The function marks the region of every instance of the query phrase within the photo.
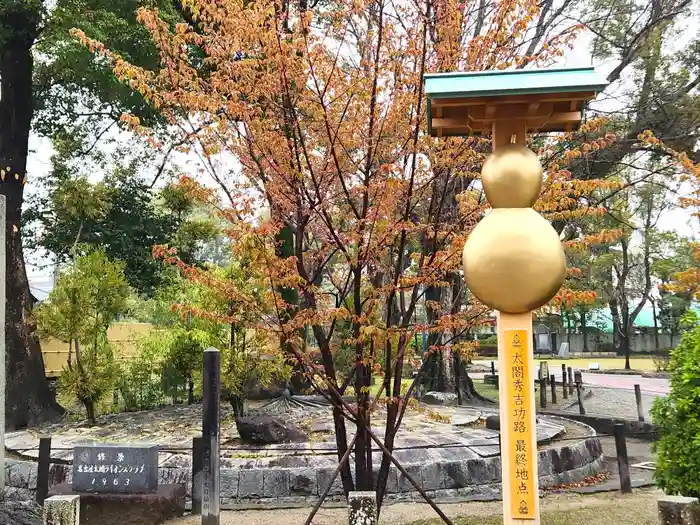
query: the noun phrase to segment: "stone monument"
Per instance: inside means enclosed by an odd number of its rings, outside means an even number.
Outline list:
[[[559,349],[558,353],[558,357],[565,359],[569,359],[570,355],[570,346],[568,342],[562,342]]]
[[[129,493],[148,493],[155,492],[158,487],[158,446],[149,444],[116,445],[108,444],[90,446],[78,446],[74,448],[72,487],[74,492]]]
[[[158,446],[151,444],[101,444],[83,445],[74,448],[72,484],[57,485],[50,490],[49,497],[80,495],[80,525],[156,525],[185,514],[185,485],[158,484]]]
[[[536,347],[535,349],[536,353],[551,353],[552,351],[551,331],[546,325],[542,324],[538,324],[535,328],[536,343]]]

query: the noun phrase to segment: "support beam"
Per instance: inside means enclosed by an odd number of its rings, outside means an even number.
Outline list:
[[[512,120],[510,121],[498,122],[498,124],[494,123],[492,127],[492,146],[494,152],[498,148],[513,143],[523,145],[525,144],[526,130],[526,124],[524,120]]]
[[[447,107],[495,105],[526,103],[529,104],[535,101],[544,102],[566,102],[575,101],[580,104],[584,102],[595,98],[595,92],[552,93],[537,95],[524,95],[520,97],[463,97],[441,98],[431,98],[431,106],[436,107],[440,106]]]

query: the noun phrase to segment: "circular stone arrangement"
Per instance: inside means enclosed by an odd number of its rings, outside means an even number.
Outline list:
[[[296,504],[316,501],[328,485],[338,461],[330,407],[303,405],[290,408],[284,416],[309,434],[307,442],[261,446],[245,445],[239,441],[232,415],[227,408],[222,409],[220,486],[223,505],[259,503]],[[395,441],[394,456],[426,492],[438,496],[459,496],[465,498],[488,499],[500,497],[499,432],[485,428],[485,419],[497,411],[462,407],[431,407],[431,411],[409,409]],[[160,445],[159,478],[160,483],[183,483],[191,493],[191,438],[200,435],[201,405],[168,407],[148,412],[114,415],[101,418],[100,426],[93,427],[77,424],[54,425],[40,430],[42,435],[52,435],[52,452],[51,483],[71,481],[72,446],[93,442],[148,442]],[[540,487],[574,482],[597,472],[603,459],[601,446],[593,428],[581,423],[551,416],[539,416],[537,426]],[[6,445],[12,454],[6,467],[10,486],[29,489],[36,488],[36,463],[30,460],[38,455],[38,436],[25,431],[7,434]],[[420,497],[406,477],[391,466],[386,493],[389,499],[416,499]],[[381,439],[384,434],[383,410],[373,413],[373,429]],[[342,485],[338,477],[331,487],[330,496],[342,496]],[[383,457],[376,445],[373,451],[375,476]],[[352,439],[354,428],[348,424],[348,442]]]

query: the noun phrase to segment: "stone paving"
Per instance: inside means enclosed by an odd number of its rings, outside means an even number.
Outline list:
[[[290,409],[284,417],[309,433],[308,442],[249,447],[239,441],[232,415],[227,407],[222,410],[221,441],[221,488],[223,504],[239,501],[275,500],[284,501],[318,497],[327,485],[338,461],[329,407]],[[395,444],[395,457],[426,491],[450,494],[455,491],[478,496],[498,493],[500,480],[499,432],[484,428],[485,418],[496,411],[463,407],[423,407],[419,410],[408,410]],[[191,438],[201,433],[201,405],[168,407],[149,412],[103,416],[95,427],[75,422],[48,426],[31,431],[16,432],[7,435],[7,446],[13,454],[28,458],[37,457],[38,435],[52,435],[52,459],[65,465],[53,465],[52,478],[57,482],[71,481],[72,448],[77,445],[98,442],[147,442],[160,444],[159,477],[160,483],[182,483],[191,486]],[[548,416],[539,418],[537,427],[541,483],[557,484],[595,472],[602,457],[599,441],[591,428],[576,422]],[[36,483],[36,463],[13,459],[8,465],[8,476],[13,486],[33,488]],[[402,474],[391,468],[388,491],[396,496],[413,492],[414,488]],[[380,439],[383,435],[383,408],[373,413],[373,426]],[[330,491],[331,496],[343,493],[337,478]],[[381,460],[381,453],[376,447],[373,454],[377,466]],[[559,438],[582,438],[558,443]],[[348,440],[352,439],[353,429],[348,426]]]
[[[76,445],[104,442],[118,443],[131,442],[147,442],[159,444],[161,448],[160,463],[161,467],[180,467],[188,464],[192,438],[201,434],[201,405],[166,407],[155,411],[102,416],[95,427],[80,423],[53,424],[31,430],[8,433],[6,437],[6,448],[23,457],[38,458],[38,439],[40,435],[52,436],[52,459],[64,462],[72,461],[72,450]],[[402,429],[396,439],[396,458],[403,463],[421,463],[430,459],[438,461],[445,460],[493,457],[499,454],[498,432],[483,427],[485,416],[496,412],[463,407],[431,407],[431,411],[449,419],[449,422],[432,421],[428,415],[414,411],[407,412]],[[309,433],[309,440],[305,443],[271,445],[265,447],[244,445],[238,438],[234,420],[227,408],[223,408],[221,429],[222,467],[237,468],[250,468],[306,466],[312,463],[319,466],[335,465],[336,457],[331,415],[329,408],[307,409],[291,409],[285,417]],[[559,421],[541,420],[537,427],[538,442],[547,442],[565,433],[566,429]],[[373,426],[379,438],[384,435],[383,414],[381,410],[375,416]],[[348,425],[348,441],[353,437],[352,425]]]

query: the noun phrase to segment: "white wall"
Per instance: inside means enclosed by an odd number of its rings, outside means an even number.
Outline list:
[[[655,338],[652,334],[637,335],[632,336],[631,347],[632,352],[650,352],[656,350]],[[588,350],[593,352],[611,347],[613,340],[613,334],[589,334],[588,339]],[[658,334],[659,346],[662,350],[674,347],[679,343],[680,336],[674,336],[672,345],[669,334]],[[570,350],[574,352],[579,352],[583,351],[583,334],[572,334],[570,340]],[[566,334],[557,334],[557,347],[563,342],[568,340]],[[596,338],[599,338],[600,343],[605,346],[601,348],[596,348]]]

